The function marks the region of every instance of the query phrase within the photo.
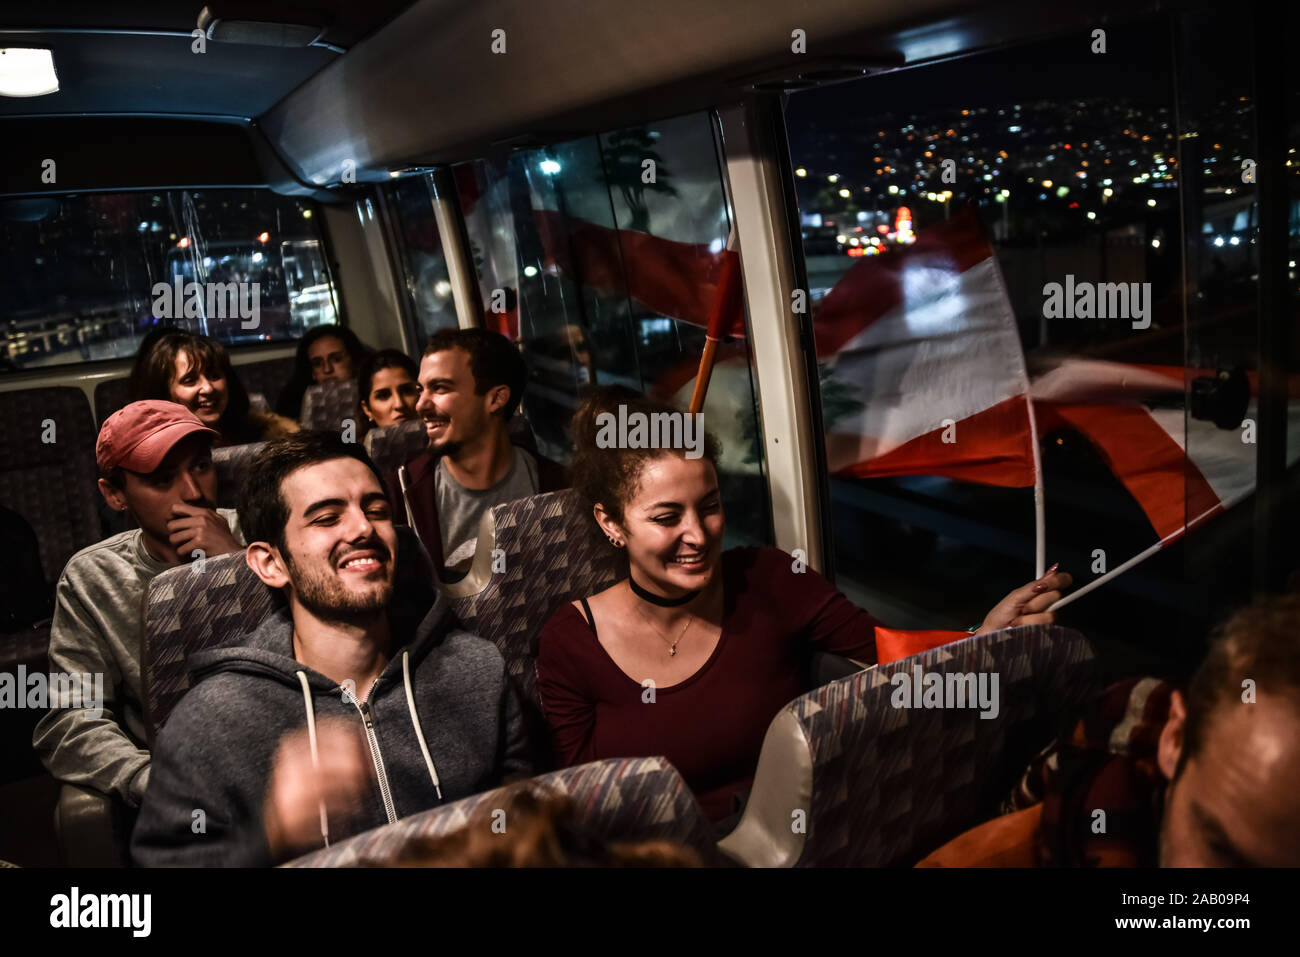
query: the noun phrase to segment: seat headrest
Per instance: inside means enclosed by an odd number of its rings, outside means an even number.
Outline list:
[[[893,866],[910,863],[993,814],[1029,760],[1058,733],[1064,719],[1100,689],[1100,671],[1090,644],[1080,633],[1057,626],[1027,626],[972,637],[837,680],[795,699],[775,719],[764,742],[751,800],[737,829],[720,843],[725,851],[746,863],[808,866]],[[792,817],[803,815],[803,828],[792,828]],[[919,686],[921,701],[912,701]]]

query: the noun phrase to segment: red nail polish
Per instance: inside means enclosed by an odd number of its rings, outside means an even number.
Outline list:
[[[1044,576],[1045,577],[1049,576],[1056,572],[1059,567],[1060,563],[1056,562],[1048,569]]]
[[[1039,582],[1034,585],[1032,591],[1037,594],[1037,593],[1041,593],[1047,590],[1047,586],[1044,582]]]

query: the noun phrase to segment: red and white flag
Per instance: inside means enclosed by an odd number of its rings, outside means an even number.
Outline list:
[[[905,475],[937,475],[1003,487],[1034,487],[1038,475],[1035,428],[1028,399],[1029,380],[1013,313],[994,253],[973,211],[966,210],[944,223],[928,227],[912,245],[888,247],[883,254],[859,260],[820,303],[813,317],[816,346],[822,371],[823,413],[829,469],[833,475],[860,478]]]

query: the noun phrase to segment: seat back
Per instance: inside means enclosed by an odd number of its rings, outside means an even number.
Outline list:
[[[186,662],[190,655],[255,630],[271,612],[275,599],[271,590],[247,567],[243,550],[204,560],[202,567],[197,563],[181,565],[160,573],[149,583],[145,602],[144,645],[142,675],[150,744],[190,684]]]
[[[468,630],[496,643],[525,704],[539,708],[535,674],[536,640],[544,621],[561,604],[599,592],[627,575],[626,553],[613,548],[596,527],[589,508],[574,490],[563,490],[523,498],[491,508],[481,525],[473,564],[465,579],[447,587],[453,608]]]
[[[1080,633],[1055,626],[1027,626],[973,637],[834,681],[791,702],[774,720],[764,741],[754,785],[740,825],[719,844],[724,851],[747,864],[777,866],[907,866],[969,828],[992,817],[1030,760],[1102,686],[1093,648]],[[956,688],[969,689],[957,676],[983,674],[990,693],[997,675],[996,707],[957,706]],[[944,676],[942,706],[923,707],[907,698],[929,674]],[[791,827],[801,811],[807,833]]]
[[[22,516],[37,536],[46,582],[55,583],[72,554],[100,540],[94,450],[97,435],[86,395],[79,388],[55,387],[0,392],[0,503]]]
[[[423,452],[428,446],[428,437],[422,420],[417,419],[390,426],[372,428],[364,436],[363,445],[378,470],[383,474],[396,469]]]
[[[216,470],[218,483],[218,507],[237,508],[238,493],[251,459],[265,446],[265,441],[241,445],[221,447],[213,450],[213,462]]]
[[[281,601],[247,566],[243,550],[209,559],[201,566],[196,563],[177,566],[161,573],[148,584],[144,610],[143,687],[150,744],[189,685],[187,661],[190,655],[253,632]],[[413,588],[432,589],[435,582],[432,561],[411,529],[398,528],[399,558],[394,588],[398,596],[412,595]]]
[[[356,432],[360,432],[360,412],[357,382],[349,379],[340,381],[330,381],[314,384],[308,387],[304,395],[300,420],[301,425],[306,429],[340,432],[346,420],[351,420],[358,426]]]
[[[126,377],[117,377],[103,380],[96,384],[94,391],[94,412],[96,421],[101,425],[108,417],[128,404],[130,388],[130,380]]]
[[[713,833],[698,804],[678,772],[662,757],[609,759],[556,771],[533,779],[535,784],[552,792],[568,796],[578,808],[583,832],[600,841],[673,841],[695,849],[707,863],[713,859]],[[384,865],[392,862],[411,840],[442,837],[460,829],[505,803],[505,788],[499,788],[447,804],[358,835],[298,859],[285,866],[294,867],[342,867],[362,865]]]
[[[292,355],[280,358],[236,365],[234,370],[250,397],[261,394],[267,403],[272,407],[284,385],[292,377],[296,361]]]

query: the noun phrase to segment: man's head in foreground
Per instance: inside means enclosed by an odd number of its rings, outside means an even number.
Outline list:
[[[100,477],[97,485],[111,509],[132,514],[143,531],[151,554],[174,563],[191,557],[182,547],[192,542],[194,535],[179,527],[194,520],[199,511],[214,509],[217,497],[217,481],[211,455],[212,442],[219,435],[187,408],[171,401],[151,400],[132,403],[105,419],[96,443],[96,456]]]
[[[1175,692],[1158,751],[1159,767],[1168,781],[1160,838],[1161,866],[1300,866],[1300,699],[1300,595],[1290,594],[1259,601],[1236,613],[1221,630],[1191,684],[1186,698]]]
[[[454,457],[463,447],[494,443],[506,430],[506,425],[520,404],[527,376],[526,365],[517,348],[504,335],[480,328],[440,330],[429,339],[419,370],[420,396],[415,409],[425,424],[430,450]]]
[[[248,543],[247,564],[267,586],[284,590],[296,615],[301,608],[322,622],[363,623],[385,612],[392,597],[398,546],[388,501],[378,474],[360,446],[344,443],[335,433],[303,432],[269,444],[250,463],[238,510]]]

